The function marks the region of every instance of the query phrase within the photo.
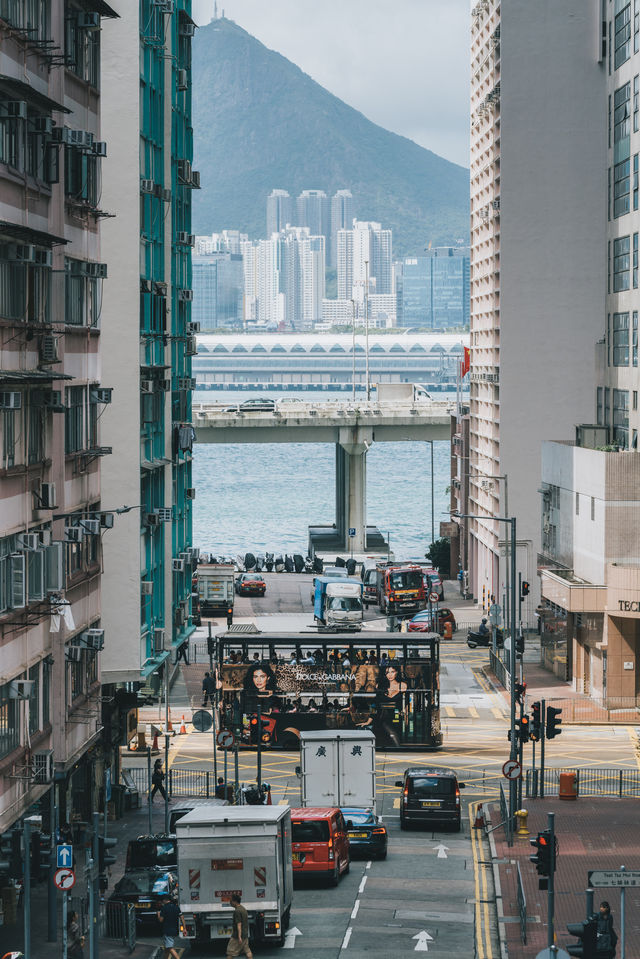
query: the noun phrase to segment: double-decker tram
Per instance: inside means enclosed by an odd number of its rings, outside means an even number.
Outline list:
[[[297,749],[302,730],[371,729],[379,749],[433,749],[442,746],[439,686],[439,636],[427,633],[406,639],[406,634],[366,631],[355,633],[240,633],[229,631],[217,639],[217,681],[221,723],[236,728],[244,745],[286,749]]]

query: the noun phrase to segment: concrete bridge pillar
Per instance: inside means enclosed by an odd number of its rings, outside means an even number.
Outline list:
[[[343,541],[345,551],[366,552],[366,531],[367,527],[366,506],[366,454],[373,441],[372,430],[359,427],[351,428],[340,428],[339,442],[336,446],[336,524],[338,537]],[[355,529],[355,536],[349,536],[349,529]]]

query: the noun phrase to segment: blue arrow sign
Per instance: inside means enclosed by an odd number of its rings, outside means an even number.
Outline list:
[[[73,855],[72,846],[68,844],[57,845],[57,867],[60,868],[72,865]]]

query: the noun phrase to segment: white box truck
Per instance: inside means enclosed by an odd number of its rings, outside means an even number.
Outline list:
[[[325,807],[358,807],[371,808],[375,813],[376,799],[375,756],[375,738],[373,732],[357,730],[331,731],[301,731],[301,805]]]
[[[197,587],[199,599],[200,615],[208,617],[227,616],[230,609],[233,615],[235,591],[235,567],[230,564],[200,564],[197,568]]]
[[[291,817],[289,806],[252,806],[230,807],[201,806],[179,819],[176,824],[178,859],[179,901],[186,937],[198,943],[209,943],[230,938],[232,931],[232,909],[229,899],[234,890],[239,892],[249,915],[250,940],[256,944],[282,945],[289,922],[293,891]]]

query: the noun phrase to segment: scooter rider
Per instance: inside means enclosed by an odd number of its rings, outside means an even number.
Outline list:
[[[480,625],[478,629],[478,634],[482,636],[486,636],[490,634],[490,630],[487,626],[487,619],[483,618]]]

